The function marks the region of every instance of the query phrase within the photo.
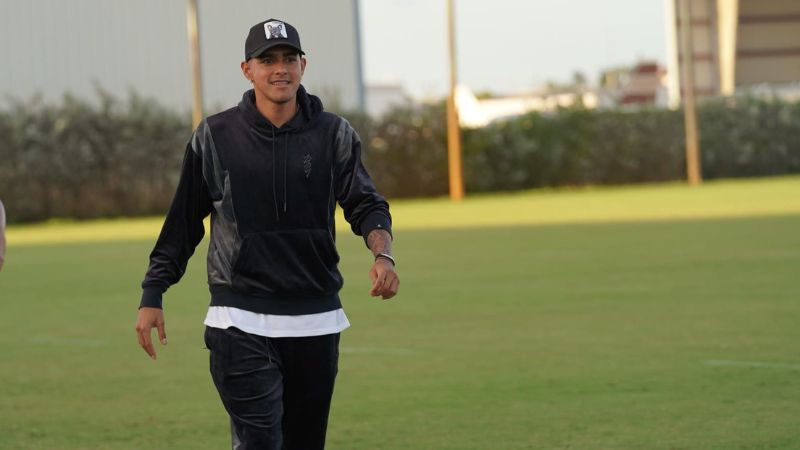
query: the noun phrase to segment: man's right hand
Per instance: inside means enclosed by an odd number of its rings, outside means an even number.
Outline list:
[[[155,360],[157,356],[151,338],[151,332],[152,328],[157,328],[159,339],[162,345],[166,345],[167,343],[163,310],[159,308],[143,307],[139,309],[135,330],[137,333],[139,344],[150,357]]]

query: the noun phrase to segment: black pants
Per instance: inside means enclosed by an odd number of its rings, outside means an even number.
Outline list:
[[[206,327],[205,343],[210,352],[210,372],[223,404],[231,419],[232,449],[237,450],[269,449],[280,450],[311,450],[324,448],[328,417],[338,365],[339,333],[321,336],[290,338],[271,338],[250,334],[235,328],[221,329]]]

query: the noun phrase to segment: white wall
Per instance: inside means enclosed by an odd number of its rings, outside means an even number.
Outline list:
[[[165,105],[187,111],[191,108],[191,92],[186,31],[185,0],[138,0],[134,2],[118,0],[0,0],[0,51],[3,61],[0,71],[0,102],[10,95],[24,100],[39,92],[49,101],[59,100],[65,91],[95,100],[94,83],[125,98],[129,89],[157,98]],[[271,17],[283,19],[297,27],[309,62],[303,84],[313,92],[325,94],[322,101],[332,102],[336,96],[344,108],[354,108],[363,103],[354,9],[358,0],[290,1],[239,0],[235,1],[200,0],[200,32],[206,113],[234,105],[249,86],[242,76],[239,67],[248,30],[253,24]]]

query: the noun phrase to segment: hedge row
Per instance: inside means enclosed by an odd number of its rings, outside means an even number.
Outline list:
[[[128,102],[121,102],[101,90],[98,103],[92,104],[67,95],[59,106],[49,105],[36,98],[26,102],[13,102],[7,110],[0,112],[0,195],[6,207],[8,219],[17,222],[41,220],[56,217],[84,218],[160,214],[168,208],[176,183],[190,124],[189,119],[131,93]]]
[[[685,178],[685,142],[682,110],[647,109],[634,111],[612,110],[589,110],[578,108],[561,110],[554,114],[532,113],[482,128],[463,131],[464,173],[467,193],[545,187],[673,181]],[[709,101],[698,108],[703,179],[746,177],[800,173],[800,102],[787,102],[776,99],[747,97]],[[393,168],[398,175],[384,178],[384,171],[379,169],[377,182],[388,192],[398,197],[443,195],[447,193],[446,140],[443,106],[426,107],[422,114],[414,109],[396,110],[375,128],[368,128],[372,138],[366,160],[369,166]]]
[[[0,113],[0,193],[12,221],[30,221],[56,217],[79,218],[157,214],[167,209],[175,184],[189,128],[189,118],[132,93],[125,102],[101,91],[98,102],[90,103],[67,95],[59,105],[46,104],[37,98],[12,104]],[[475,130],[464,130],[463,139],[465,184],[468,192],[513,190],[544,186],[653,182],[683,179],[685,171],[682,111],[648,109],[637,111],[566,109],[553,114],[532,113]],[[699,110],[703,175],[705,179],[800,173],[800,104],[761,98],[733,98],[705,103]],[[419,197],[444,195],[447,191],[446,130],[444,104],[399,107],[377,121],[360,114],[345,114],[361,134],[365,161],[380,190],[390,197]]]

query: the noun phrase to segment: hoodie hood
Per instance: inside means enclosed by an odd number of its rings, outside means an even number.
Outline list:
[[[262,132],[269,133],[273,131],[284,133],[298,132],[310,127],[313,123],[317,121],[324,110],[321,100],[316,95],[308,94],[302,83],[298,89],[296,98],[300,111],[288,122],[279,128],[274,126],[269,120],[260,113],[256,107],[255,100],[255,93],[253,89],[248,90],[243,95],[242,99],[238,105],[241,111],[246,115],[249,122]]]

